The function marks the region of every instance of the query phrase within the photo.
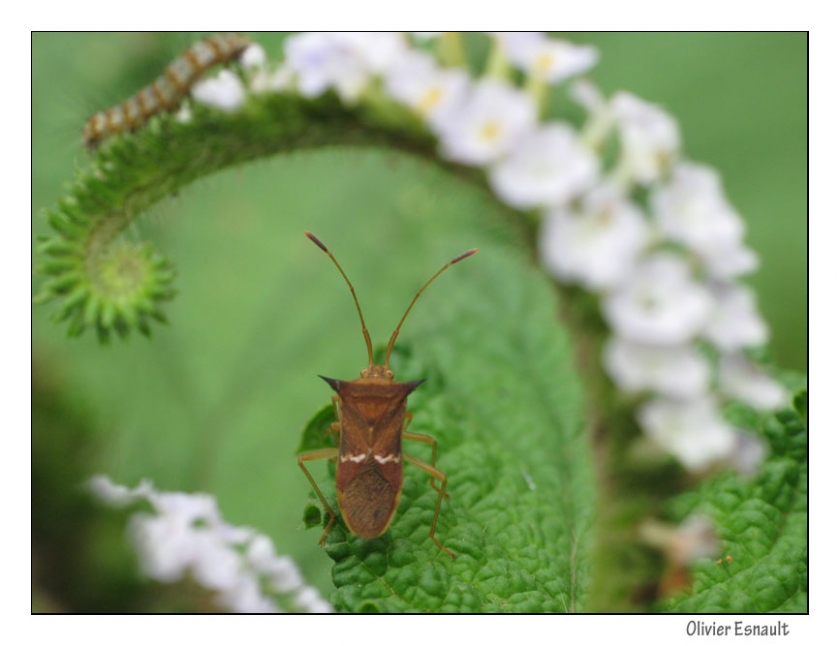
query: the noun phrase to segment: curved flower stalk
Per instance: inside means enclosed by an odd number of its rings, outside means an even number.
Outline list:
[[[756,309],[752,293],[739,279],[757,267],[756,255],[743,244],[744,225],[727,200],[714,170],[683,158],[678,125],[664,110],[624,91],[607,98],[592,83],[580,79],[597,61],[597,51],[536,33],[488,34],[493,43],[484,74],[475,79],[464,68],[459,35],[426,33],[411,36],[395,33],[308,33],[287,38],[283,63],[270,65],[257,47],[245,52],[238,66],[196,84],[176,115],[158,115],[137,131],[106,139],[70,193],[48,216],[58,235],[42,243],[45,299],[62,297],[60,317],[69,319],[71,334],[93,326],[103,337],[135,328],[148,332],[148,317],[161,318],[160,302],[172,296],[170,263],[147,248],[115,240],[126,225],[151,205],[199,176],[264,155],[327,144],[395,146],[443,165],[488,189],[524,228],[545,271],[556,280],[563,316],[572,333],[589,399],[589,413],[601,495],[591,610],[627,609],[642,582],[662,576],[664,558],[650,555],[639,529],[646,517],[660,513],[666,497],[686,488],[685,472],[697,477],[725,465],[753,473],[762,459],[762,442],[726,421],[721,406],[734,398],[764,411],[782,406],[787,394],[750,357],[750,350],[767,342],[767,328]],[[545,117],[547,91],[558,84],[587,112],[583,126]]]
[[[138,554],[140,569],[145,576],[163,583],[173,583],[189,576],[199,585],[216,593],[215,600],[221,610],[243,613],[307,612],[316,613],[332,612],[332,608],[313,587],[306,585],[295,563],[289,557],[277,555],[270,539],[250,528],[231,526],[222,519],[214,498],[207,494],[157,491],[148,480],[131,489],[113,482],[107,476],[97,475],[89,481],[88,488],[99,501],[112,507],[125,508],[145,501],[152,507],[152,513],[137,510],[129,519],[129,536]]]

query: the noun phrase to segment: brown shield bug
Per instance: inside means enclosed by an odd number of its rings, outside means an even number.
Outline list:
[[[458,256],[446,264],[423,285],[409,305],[389,341],[383,365],[375,365],[371,341],[354,288],[339,263],[323,243],[311,233],[305,232],[306,236],[331,258],[348,285],[359,315],[368,353],[368,365],[357,380],[345,381],[322,377],[336,393],[332,398],[337,421],[332,424],[330,432],[338,435],[338,448],[327,448],[309,451],[298,455],[298,462],[330,517],[319,542],[322,546],[337,516],[326,500],[304,463],[322,459],[337,460],[336,485],[338,505],[347,527],[357,536],[371,538],[382,535],[388,528],[399,505],[403,483],[403,461],[416,466],[431,477],[431,486],[439,493],[430,530],[432,542],[454,559],[454,554],[435,537],[435,530],[447,482],[447,476],[435,466],[437,443],[431,436],[407,431],[412,415],[407,410],[407,398],[423,381],[395,382],[393,373],[388,367],[390,356],[401,327],[416,301],[425,289],[450,266],[476,253],[478,249],[472,249]],[[402,452],[403,439],[432,445],[431,464]]]

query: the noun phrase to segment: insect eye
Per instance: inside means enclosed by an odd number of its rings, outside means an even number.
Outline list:
[[[387,370],[386,372],[386,376],[388,379],[392,379],[394,375],[394,374],[391,370]]]

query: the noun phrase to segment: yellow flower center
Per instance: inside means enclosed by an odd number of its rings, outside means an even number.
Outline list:
[[[424,94],[420,102],[418,108],[421,113],[425,115],[434,110],[434,108],[438,106],[443,95],[443,90],[439,87],[434,87]]]
[[[536,58],[533,65],[533,70],[535,75],[541,78],[545,76],[551,68],[554,62],[554,57],[548,53],[543,53]]]
[[[484,140],[488,141],[492,141],[498,138],[501,133],[501,128],[498,122],[494,121],[489,121],[482,126],[479,132],[479,137]]]

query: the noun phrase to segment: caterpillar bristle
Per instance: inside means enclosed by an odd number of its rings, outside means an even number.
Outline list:
[[[134,130],[157,113],[175,111],[199,78],[211,67],[237,59],[246,48],[253,43],[250,39],[236,35],[210,36],[195,43],[167,67],[163,75],[121,104],[95,114],[87,121],[82,131],[84,142],[89,148],[95,148],[106,138],[124,132]]]

